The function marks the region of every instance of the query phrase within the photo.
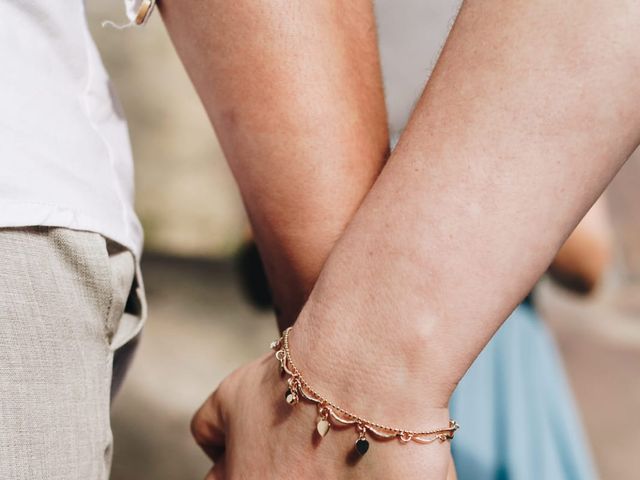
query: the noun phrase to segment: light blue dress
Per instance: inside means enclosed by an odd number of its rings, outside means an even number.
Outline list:
[[[462,426],[451,443],[459,480],[591,480],[597,478],[582,429],[578,414],[555,343],[543,323],[527,303],[517,308],[478,357],[457,388],[451,400],[451,416]]]

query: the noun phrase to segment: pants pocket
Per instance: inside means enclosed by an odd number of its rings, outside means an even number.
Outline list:
[[[143,283],[139,264],[131,252],[117,243],[106,239],[106,247],[111,275],[112,293],[112,299],[106,323],[106,338],[110,349],[113,354],[113,372],[111,386],[111,399],[115,396],[122,383],[140,340],[141,331],[145,322],[147,314],[147,307]]]
[[[106,322],[106,337],[111,350],[115,351],[122,347],[139,334],[146,318],[147,310],[143,284],[139,265],[131,252],[124,247],[110,240],[106,240],[106,246],[111,274],[112,299]]]

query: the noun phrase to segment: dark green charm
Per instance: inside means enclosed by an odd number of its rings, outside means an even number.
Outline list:
[[[360,456],[364,456],[367,452],[369,448],[369,442],[364,438],[360,438],[356,441],[355,446],[355,448],[357,452]]]

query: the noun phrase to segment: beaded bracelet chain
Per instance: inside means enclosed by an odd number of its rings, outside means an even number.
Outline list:
[[[450,420],[448,428],[443,428],[425,431],[413,431],[391,427],[370,421],[346,410],[321,395],[303,378],[302,374],[293,361],[290,350],[288,338],[292,327],[288,327],[283,333],[279,340],[272,342],[271,347],[275,352],[275,357],[279,361],[281,374],[288,374],[288,387],[284,395],[287,403],[295,406],[301,398],[315,404],[318,410],[319,419],[316,425],[316,430],[320,437],[325,437],[329,431],[332,425],[353,426],[356,430],[358,436],[355,443],[355,450],[362,457],[369,449],[368,433],[372,438],[385,439],[398,438],[401,443],[415,442],[422,444],[427,444],[437,441],[443,442],[452,439],[459,426],[454,420]]]

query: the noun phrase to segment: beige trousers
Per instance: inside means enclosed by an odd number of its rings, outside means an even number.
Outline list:
[[[117,388],[126,368],[145,315],[144,296],[136,262],[129,251],[95,233],[75,231],[59,228],[0,228],[0,479],[23,480],[102,480],[108,478],[112,453],[112,437],[110,425],[110,398]]]

